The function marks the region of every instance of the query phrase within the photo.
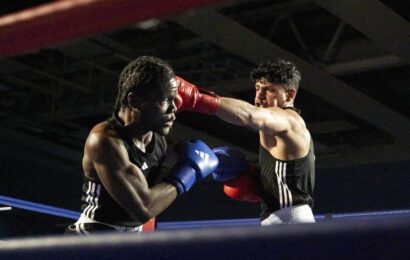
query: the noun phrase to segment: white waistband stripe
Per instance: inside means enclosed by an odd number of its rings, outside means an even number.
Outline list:
[[[276,161],[275,167],[275,171],[277,179],[278,186],[279,204],[280,208],[282,208],[289,207],[293,205],[293,201],[292,194],[287,184],[286,176],[287,164],[288,163]]]
[[[96,209],[99,207],[98,201],[99,203],[99,198],[101,190],[101,185],[96,183],[88,182],[89,186],[88,190],[87,191],[87,196],[86,201],[89,205],[84,209],[84,214],[88,217],[92,219],[94,218]]]

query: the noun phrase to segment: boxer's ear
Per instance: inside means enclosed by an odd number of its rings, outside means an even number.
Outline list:
[[[286,101],[288,101],[288,102],[295,99],[296,96],[296,92],[297,93],[295,89],[290,89],[286,91]]]
[[[131,92],[127,94],[127,102],[129,106],[129,107],[138,109],[140,110],[144,104],[143,100],[140,96],[135,94],[134,92]]]

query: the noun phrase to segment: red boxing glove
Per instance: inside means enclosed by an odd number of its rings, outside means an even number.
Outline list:
[[[192,111],[200,113],[209,114],[214,114],[220,106],[220,97],[211,92],[207,90],[197,88],[196,86],[192,84],[177,76],[176,77],[178,84],[178,94],[174,100],[178,111],[185,110]]]
[[[142,232],[151,232],[155,230],[156,226],[156,221],[155,217],[151,219],[142,225]]]
[[[262,199],[259,194],[256,181],[254,176],[249,173],[244,173],[237,178],[227,181],[224,186],[224,191],[226,195],[236,200],[242,201],[255,202],[261,202]]]

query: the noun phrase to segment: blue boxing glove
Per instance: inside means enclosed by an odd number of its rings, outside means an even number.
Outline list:
[[[178,193],[180,194],[189,190],[196,182],[201,180],[207,176],[211,173],[217,168],[218,164],[218,158],[210,148],[203,142],[199,140],[191,140],[193,141],[188,141],[179,146],[177,151],[180,155],[180,159],[173,168],[167,178],[166,181],[176,186]]]
[[[249,164],[247,160],[245,155],[241,152],[233,149],[229,147],[218,147],[212,150],[218,158],[219,164],[216,170],[212,174],[213,180],[224,182],[236,178],[240,175],[249,170]]]

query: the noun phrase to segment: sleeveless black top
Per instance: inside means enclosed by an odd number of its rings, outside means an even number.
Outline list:
[[[313,141],[311,140],[309,152],[305,157],[293,160],[287,161],[277,159],[270,154],[264,147],[260,146],[259,158],[260,176],[264,191],[263,198],[264,200],[261,204],[261,219],[268,217],[270,213],[283,208],[303,204],[307,204],[313,207],[313,195],[315,176],[315,159]],[[290,107],[286,109],[292,109],[299,113],[301,111]]]
[[[88,217],[97,221],[115,225],[132,226],[137,226],[142,224],[141,222],[132,218],[110,195],[106,190],[98,177],[90,178],[84,176],[82,202],[81,211]],[[109,124],[119,135],[123,141],[131,162],[140,168],[144,175],[150,187],[162,181],[164,175],[161,171],[161,166],[164,159],[167,147],[164,137],[154,132],[151,142],[147,148],[147,152],[143,152],[133,144],[132,140],[128,138],[123,130],[124,122],[115,114],[107,120]]]

